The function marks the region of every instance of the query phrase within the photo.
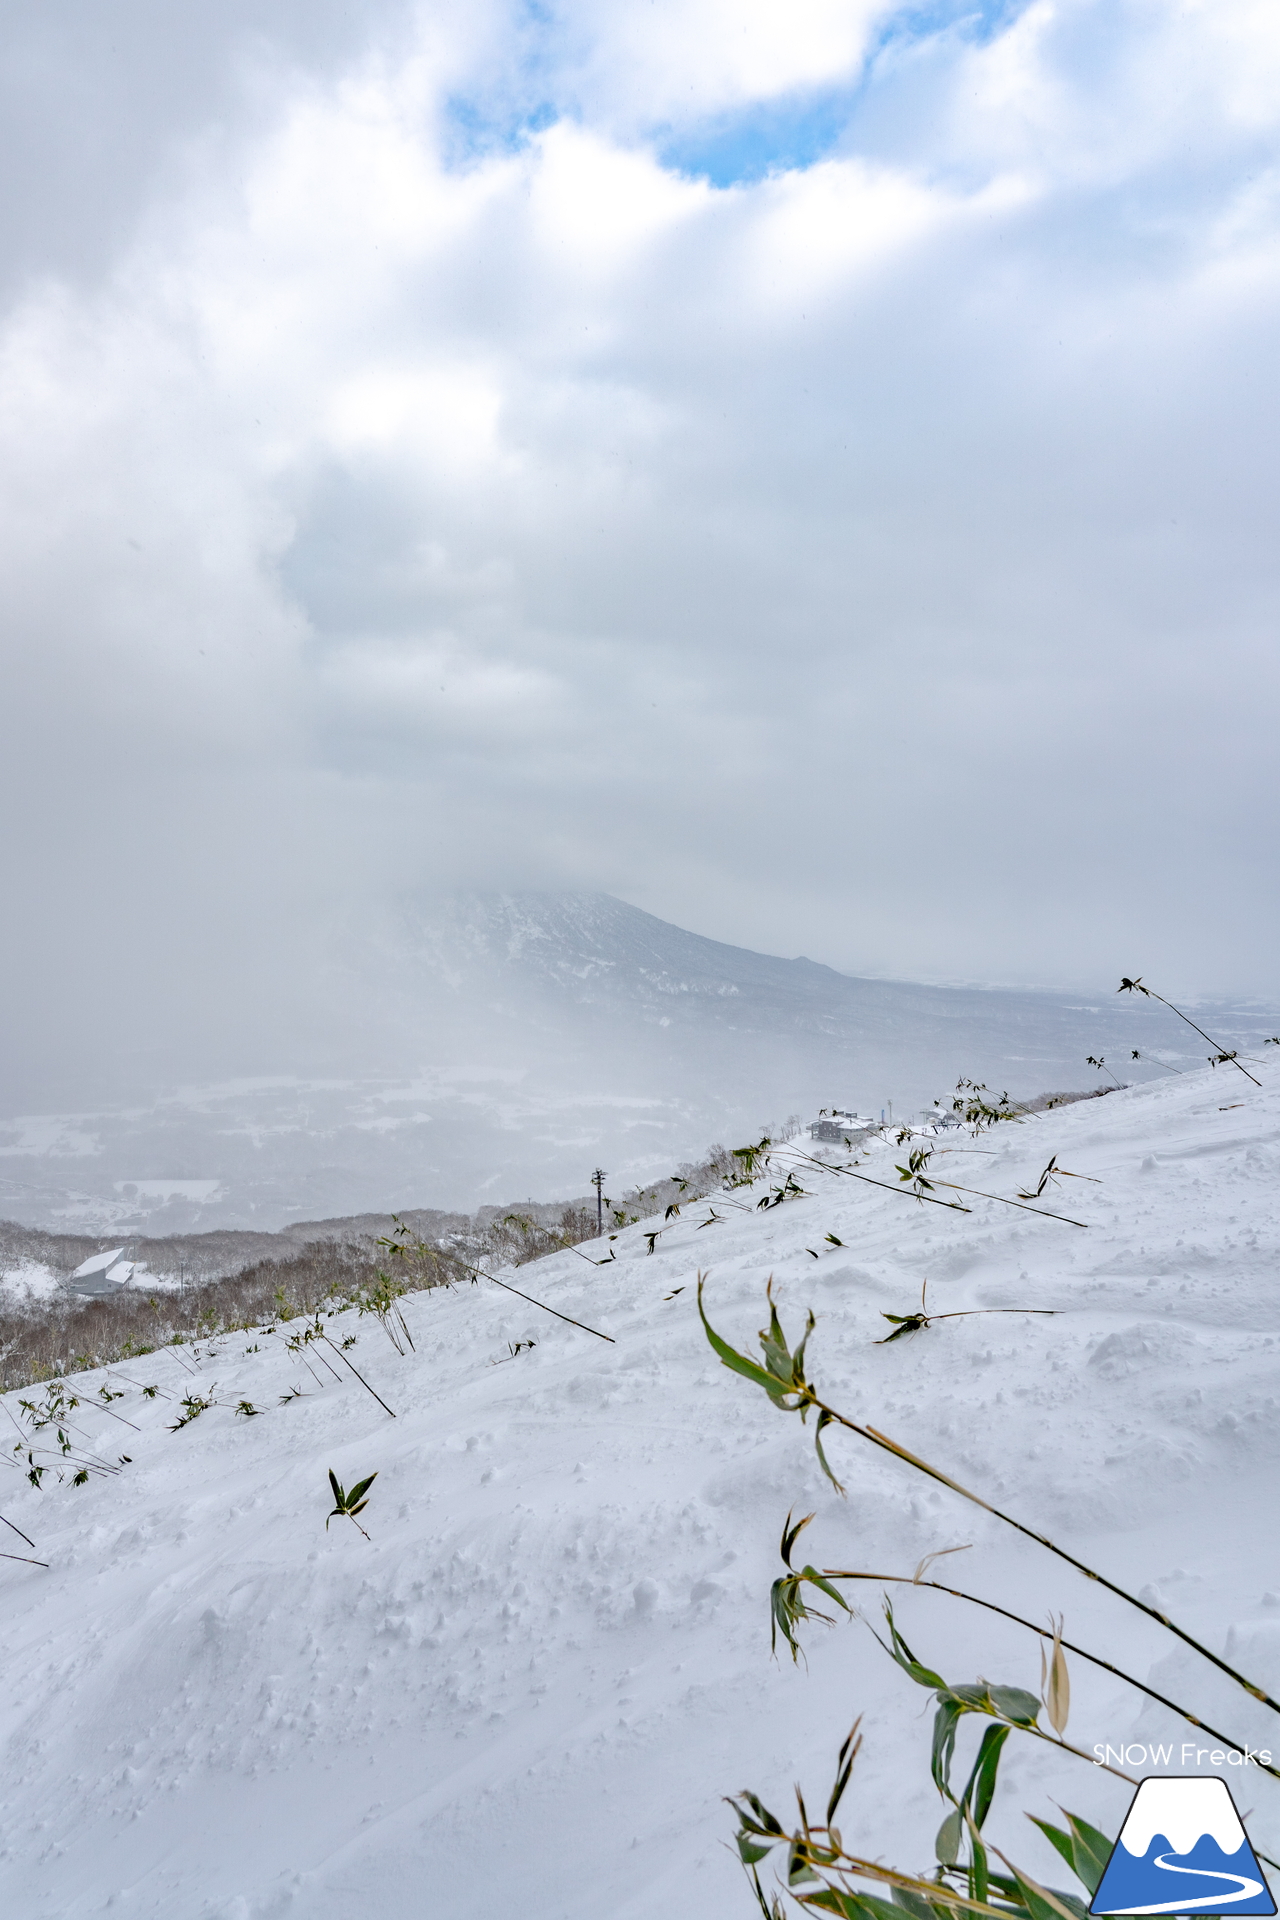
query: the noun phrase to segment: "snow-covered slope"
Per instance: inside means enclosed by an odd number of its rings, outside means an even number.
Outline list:
[[[1069,1636],[1146,1676],[1243,1741],[1280,1748],[1266,1712],[1135,1613],[945,1490],[849,1437],[826,1437],[850,1492],[842,1502],[815,1469],[810,1434],[714,1361],[693,1307],[700,1266],[714,1323],[741,1345],[760,1327],[769,1275],[792,1329],[814,1307],[811,1371],[838,1407],[869,1421],[1167,1609],[1273,1690],[1280,1679],[1280,1557],[1272,1524],[1277,1464],[1280,1070],[1268,1060],[1260,1092],[1231,1070],[1206,1071],[997,1129],[933,1168],[1009,1197],[1036,1180],[1052,1153],[1075,1175],[1045,1197],[1083,1229],[976,1198],[962,1215],[806,1169],[807,1196],[766,1212],[691,1207],[646,1254],[643,1225],[626,1229],[604,1268],[567,1253],[505,1277],[613,1338],[611,1345],[487,1284],[407,1302],[417,1353],[400,1359],[367,1320],[351,1357],[397,1414],[390,1419],[352,1376],[314,1380],[271,1338],[147,1356],[123,1371],[131,1381],[219,1401],[176,1434],[177,1398],[113,1402],[140,1432],[82,1406],[74,1416],[104,1455],[133,1457],[118,1477],[76,1488],[4,1475],[0,1508],[33,1538],[50,1571],[0,1561],[5,1801],[0,1832],[4,1911],[35,1920],[118,1913],[134,1920],[362,1920],[371,1915],[637,1920],[686,1911],[713,1920],[751,1913],[720,1795],[749,1785],[784,1812],[796,1778],[821,1802],[836,1747],[859,1711],[867,1738],[841,1824],[868,1851],[926,1868],[940,1808],[928,1779],[928,1703],[858,1623],[807,1631],[808,1667],[770,1662],[766,1600],[786,1511],[816,1511],[806,1550],[819,1563],[909,1573],[924,1552],[969,1541],[947,1577],[1037,1619],[1064,1610]],[[1013,1747],[988,1831],[1021,1862],[1055,1879],[1048,1851],[1021,1816],[1063,1802],[1115,1833],[1129,1790],[1103,1771],[1025,1742]],[[1032,1638],[936,1595],[899,1588],[899,1619],[915,1650],[952,1679],[1039,1684]],[[1186,1728],[1077,1661],[1070,1736],[1079,1744],[1185,1738]],[[931,1309],[1054,1308],[951,1320],[883,1347],[884,1313],[910,1310],[927,1275]],[[1280,1847],[1280,1787],[1255,1773],[1232,1783],[1258,1849]],[[375,1471],[364,1541],[348,1521],[325,1528],[329,1468],[346,1484]],[[887,1145],[862,1170],[895,1178]]]

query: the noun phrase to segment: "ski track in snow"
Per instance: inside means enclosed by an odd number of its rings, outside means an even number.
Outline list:
[[[698,1229],[708,1203],[693,1204],[646,1256],[642,1222],[616,1239],[617,1262],[595,1269],[569,1253],[520,1269],[516,1284],[615,1336],[610,1347],[485,1284],[405,1301],[417,1353],[401,1360],[368,1319],[352,1357],[399,1415],[391,1421],[351,1377],[318,1387],[274,1339],[146,1356],[114,1373],[227,1401],[175,1434],[176,1403],[130,1391],[116,1405],[140,1434],[85,1406],[76,1415],[103,1454],[133,1456],[118,1479],[32,1490],[15,1467],[0,1479],[0,1509],[33,1537],[49,1573],[1,1561],[5,1782],[0,1864],[5,1913],[32,1920],[118,1914],[141,1920],[357,1920],[371,1915],[639,1920],[684,1910],[714,1920],[753,1911],[720,1795],[750,1786],[787,1819],[795,1779],[823,1805],[836,1747],[860,1711],[866,1740],[840,1820],[847,1843],[925,1870],[942,1810],[928,1777],[929,1701],[879,1650],[861,1621],[805,1631],[809,1666],[770,1661],[767,1604],[785,1514],[815,1511],[803,1557],[906,1574],[927,1550],[972,1542],[934,1574],[1040,1620],[1061,1608],[1071,1637],[1160,1684],[1240,1741],[1280,1746],[1266,1712],[1139,1616],[973,1507],[848,1435],[826,1437],[846,1501],[821,1479],[808,1430],[716,1363],[695,1317],[696,1269],[718,1331],[752,1349],[770,1274],[790,1334],[816,1311],[809,1370],[836,1407],[879,1427],[1174,1615],[1274,1691],[1280,1678],[1280,1555],[1274,1545],[1280,1067],[1268,1059],[1259,1092],[1228,1068],[1191,1074],[996,1129],[932,1170],[1012,1197],[1054,1154],[1076,1174],[1041,1201],[1089,1223],[1088,1232],[975,1198],[966,1216],[803,1170],[807,1198]],[[1099,1770],[1015,1738],[988,1831],[1025,1866],[1061,1885],[1065,1871],[1021,1815],[1065,1804],[1115,1833],[1131,1790]],[[1038,1686],[1035,1639],[940,1596],[897,1588],[898,1619],[917,1653],[951,1679]],[[1078,1743],[1185,1739],[1192,1730],[1075,1661],[1070,1737]],[[885,1347],[883,1311],[911,1312],[927,1275],[930,1310],[1051,1306],[1060,1316],[952,1320]],[[1235,1769],[1257,1848],[1280,1848],[1280,1786]],[[325,1527],[330,1466],[345,1484],[376,1470],[364,1541],[348,1522]],[[878,1145],[864,1170],[890,1178],[901,1151]],[[267,1411],[248,1420],[230,1410],[242,1396]],[[878,1588],[852,1596],[876,1619]],[[959,1768],[981,1728],[962,1730]]]

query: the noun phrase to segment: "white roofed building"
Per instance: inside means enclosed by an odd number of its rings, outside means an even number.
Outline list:
[[[860,1138],[878,1124],[873,1118],[859,1115],[851,1110],[832,1109],[808,1127],[808,1133],[815,1142],[842,1143],[856,1137]]]
[[[125,1248],[118,1248],[91,1257],[79,1266],[66,1282],[69,1290],[90,1297],[114,1294],[128,1283],[134,1271],[134,1263],[124,1258]]]

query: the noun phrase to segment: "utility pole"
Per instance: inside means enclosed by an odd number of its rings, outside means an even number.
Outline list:
[[[592,1183],[596,1189],[597,1199],[597,1237],[601,1235],[603,1230],[602,1209],[602,1193],[603,1181],[606,1176],[605,1171],[597,1168],[592,1177]]]

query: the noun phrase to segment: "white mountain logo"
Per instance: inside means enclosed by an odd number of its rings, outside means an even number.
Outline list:
[[[1274,1916],[1278,1911],[1223,1778],[1161,1777],[1141,1781],[1088,1912],[1092,1915],[1231,1914]]]

